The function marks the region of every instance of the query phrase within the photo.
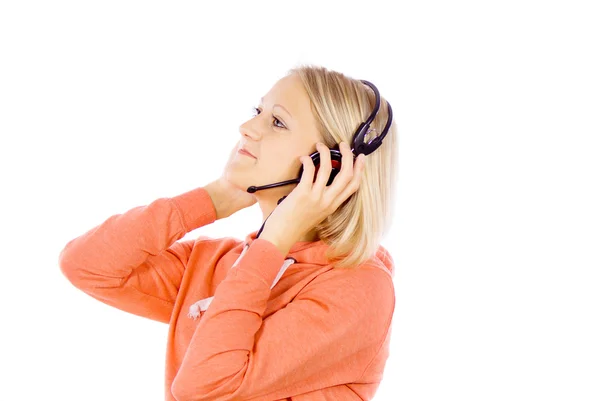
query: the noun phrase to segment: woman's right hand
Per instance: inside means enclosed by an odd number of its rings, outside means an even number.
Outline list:
[[[253,194],[239,188],[226,179],[227,172],[229,165],[238,152],[238,144],[235,145],[230,153],[229,158],[223,171],[221,177],[210,183],[204,187],[210,195],[217,213],[217,219],[226,218],[240,210],[251,206],[258,202],[256,198]]]

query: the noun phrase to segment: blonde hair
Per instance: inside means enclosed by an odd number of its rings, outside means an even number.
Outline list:
[[[334,268],[355,268],[372,258],[377,252],[381,241],[391,226],[394,209],[397,178],[397,165],[398,155],[396,122],[392,120],[391,126],[380,146],[372,153],[366,156],[364,168],[359,189],[340,205],[336,211],[315,227],[319,239],[329,246],[325,255]],[[343,140],[352,146],[353,136],[360,123],[365,121],[375,106],[375,95],[371,88],[360,81],[324,67],[307,64],[302,64],[287,71],[288,75],[295,74],[300,78],[310,99],[312,112],[316,119],[323,143],[332,149]],[[385,126],[388,118],[388,104],[380,90],[380,103],[379,110],[370,126],[373,131],[364,137],[365,142],[380,134]]]

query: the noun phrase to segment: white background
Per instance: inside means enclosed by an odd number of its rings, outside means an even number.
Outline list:
[[[600,16],[592,1],[528,1],[299,2],[13,1],[0,5],[0,78],[2,299],[1,400],[162,400],[167,325],[131,315],[100,303],[73,287],[60,272],[57,256],[68,241],[116,214],[165,196],[174,196],[216,179],[239,136],[239,125],[251,116],[251,109],[279,78],[299,62],[314,63],[375,84],[392,105],[400,139],[400,180],[394,228],[384,243],[395,259],[397,300],[390,357],[376,400],[600,400],[600,254],[600,78]],[[187,234],[186,239],[201,235],[243,237],[260,226],[262,214],[257,206]]]

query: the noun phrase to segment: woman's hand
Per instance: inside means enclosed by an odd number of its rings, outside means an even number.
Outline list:
[[[316,181],[313,183],[315,172],[315,167],[310,156],[302,156],[303,171],[301,179],[295,189],[278,205],[267,219],[264,229],[259,238],[268,240],[276,245],[285,256],[294,243],[311,230],[328,216],[335,212],[340,205],[355,192],[358,190],[364,165],[364,154],[359,155],[354,163],[354,156],[349,146],[345,141],[339,144],[342,157],[342,167],[330,186],[326,186],[332,170],[330,154],[330,150],[324,144],[318,143],[317,148],[320,154],[320,165]]]
[[[236,156],[238,149],[237,143],[231,151],[227,162],[221,176],[217,179],[204,187],[210,195],[215,207],[217,219],[226,218],[240,210],[251,206],[258,202],[256,197],[252,194],[235,186],[225,178],[229,165]]]

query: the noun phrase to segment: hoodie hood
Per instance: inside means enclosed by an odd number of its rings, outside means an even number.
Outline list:
[[[290,250],[287,257],[294,259],[295,263],[304,263],[325,266],[330,264],[327,260],[325,254],[329,246],[321,240],[316,241],[300,241],[295,243]],[[371,265],[375,265],[388,272],[393,279],[395,273],[395,269],[393,259],[387,249],[380,245],[376,253],[367,263]],[[259,229],[248,234],[242,244],[242,250],[251,244],[255,240]]]

